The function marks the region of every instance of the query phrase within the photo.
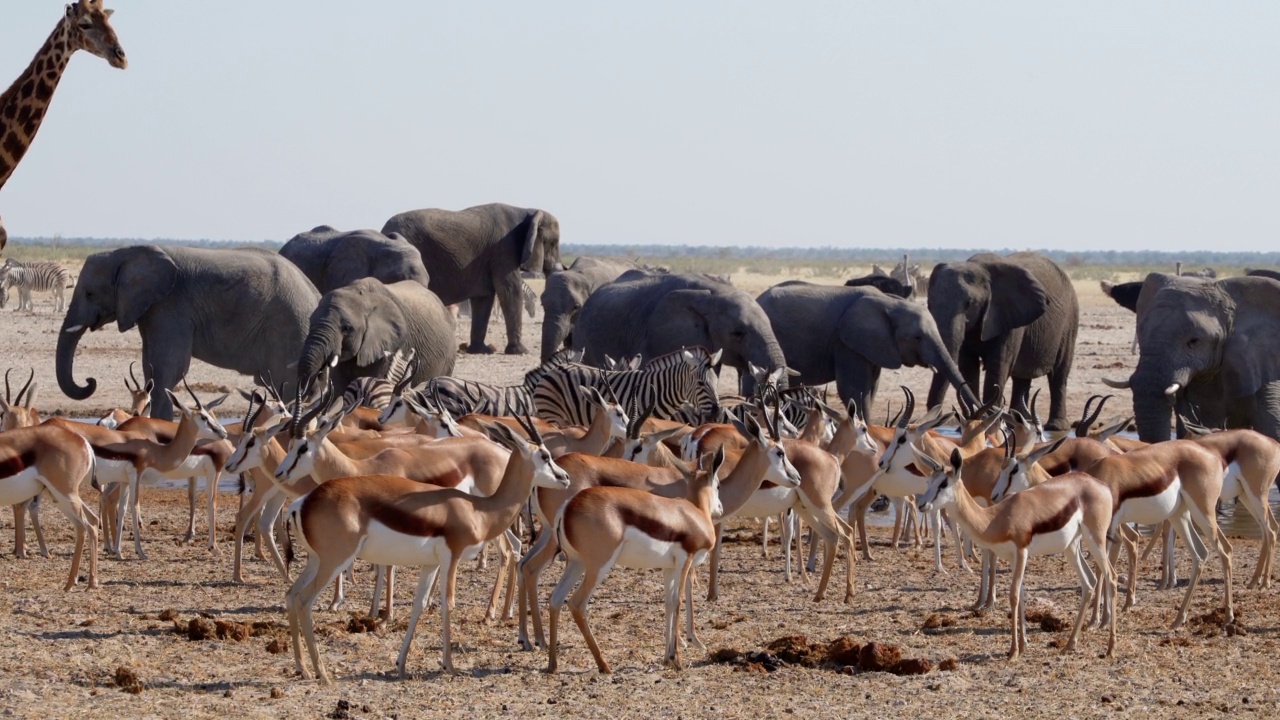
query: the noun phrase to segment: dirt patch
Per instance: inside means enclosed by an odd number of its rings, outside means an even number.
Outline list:
[[[377,631],[383,622],[380,619],[361,614],[353,613],[347,624],[347,631],[352,634],[369,633],[373,633]]]
[[[862,647],[859,654],[859,666],[865,671],[889,671],[896,667],[902,659],[901,649],[897,646],[871,642]]]
[[[1049,632],[1060,632],[1069,628],[1069,625],[1067,621],[1059,617],[1049,608],[1038,607],[1027,610],[1025,614],[1028,623],[1039,625],[1042,631]]]
[[[214,622],[216,635],[218,639],[227,640],[234,642],[242,642],[248,639],[251,635],[251,628],[246,624],[219,620]]]
[[[199,641],[213,639],[217,637],[217,626],[211,621],[202,617],[191,618],[186,629],[187,638],[192,641]]]
[[[1224,635],[1230,637],[1248,635],[1247,628],[1243,625],[1241,611],[1237,609],[1233,620],[1228,622],[1226,608],[1218,607],[1212,611],[1191,618],[1188,624],[1190,631],[1198,636],[1210,637]]]

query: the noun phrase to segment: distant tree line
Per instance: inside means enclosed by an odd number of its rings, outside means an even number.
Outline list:
[[[562,253],[569,258],[584,255],[609,257],[729,260],[861,264],[890,264],[898,262],[904,253],[927,268],[933,263],[962,260],[981,250],[937,248],[865,248],[847,247],[775,248],[726,246],[656,245],[602,245],[567,243],[562,245]],[[1189,270],[1205,267],[1263,267],[1280,265],[1280,252],[1219,252],[1211,251],[1171,252],[1154,250],[1117,251],[1113,250],[1039,250],[1045,255],[1067,267],[1092,266],[1162,266],[1180,262]],[[152,243],[204,247],[257,247],[277,251],[284,243],[274,240],[248,241],[231,241],[207,239],[169,239],[64,237],[56,236],[51,238],[11,238],[11,244],[44,247],[93,247],[110,248]],[[1009,248],[991,251],[1006,254]]]

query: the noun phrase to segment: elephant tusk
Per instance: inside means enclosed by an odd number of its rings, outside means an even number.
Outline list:
[[[83,330],[86,327],[83,325],[77,325],[64,329],[64,333],[77,333]]]
[[[334,367],[338,364],[339,358],[338,354],[334,354],[330,359],[329,363],[329,367]]]
[[[1130,380],[1113,380],[1103,377],[1102,382],[1109,387],[1116,389],[1130,389]]]
[[[1180,383],[1175,382],[1168,387],[1164,391],[1167,396],[1171,396],[1176,395],[1181,388],[1182,387]]]

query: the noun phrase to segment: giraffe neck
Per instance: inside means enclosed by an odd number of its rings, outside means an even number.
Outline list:
[[[72,42],[73,27],[65,15],[26,69],[0,97],[0,189],[4,185],[30,146],[42,122],[56,87],[76,47]]]

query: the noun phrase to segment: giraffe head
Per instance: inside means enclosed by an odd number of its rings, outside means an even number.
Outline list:
[[[114,11],[103,7],[103,0],[81,0],[66,5],[66,15],[70,33],[71,51],[84,50],[107,61],[113,67],[123,69],[127,67],[127,57],[109,20]]]

